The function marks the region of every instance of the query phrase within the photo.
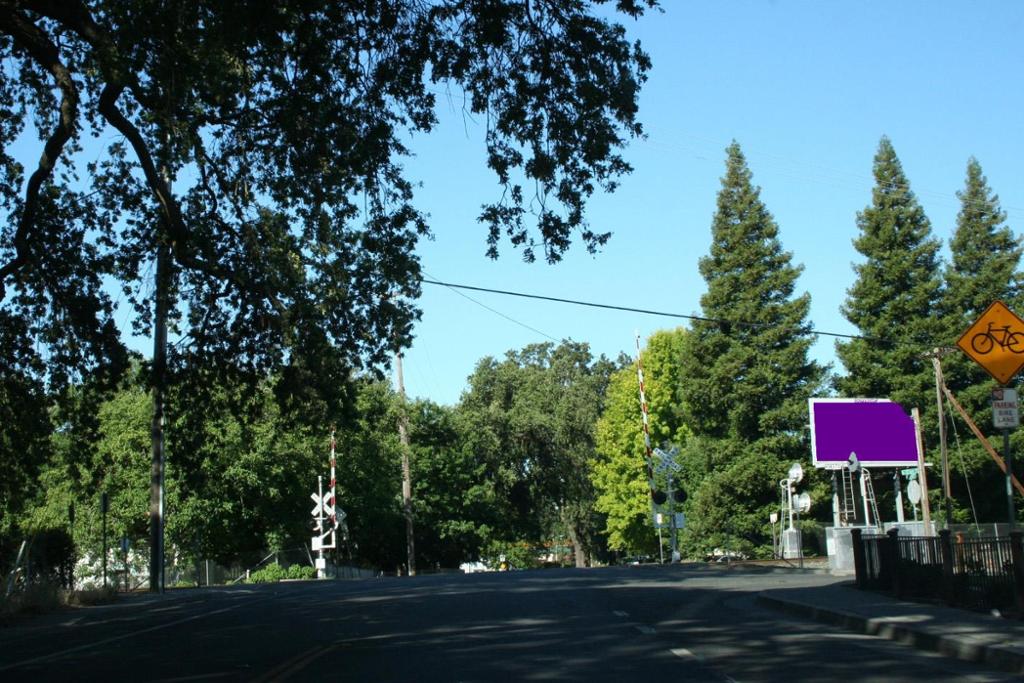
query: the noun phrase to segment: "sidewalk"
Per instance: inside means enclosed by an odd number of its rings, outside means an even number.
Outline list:
[[[758,602],[767,606],[850,630],[884,638],[967,661],[984,663],[999,670],[1016,674],[1024,674],[1024,622],[938,605],[900,601],[885,594],[856,589],[851,581],[824,586],[776,589],[762,592],[758,597]]]

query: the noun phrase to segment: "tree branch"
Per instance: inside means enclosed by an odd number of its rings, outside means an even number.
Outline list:
[[[0,268],[0,302],[6,297],[6,280],[26,265],[30,260],[29,250],[30,236],[33,231],[42,185],[51,176],[56,162],[64,147],[75,131],[78,109],[78,91],[66,66],[60,61],[58,48],[41,29],[18,13],[9,3],[0,3],[0,30],[12,37],[18,47],[26,51],[30,58],[51,74],[62,94],[59,122],[46,142],[37,167],[28,181],[25,193],[25,202],[14,237],[15,257]]]

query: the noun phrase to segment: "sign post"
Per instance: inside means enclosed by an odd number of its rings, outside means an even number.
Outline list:
[[[1020,425],[1017,393],[1015,389],[996,388],[992,393],[992,403],[993,425],[1002,430],[1004,455],[1006,464],[1006,489],[1008,520],[1011,532],[1015,525],[1015,509],[1013,497],[1012,476],[1012,453],[1010,443],[1010,431]]]
[[[1006,385],[1024,366],[1024,321],[999,300],[993,302],[971,327],[960,338],[957,343],[958,347],[979,364],[1002,385]],[[1015,524],[1015,513],[1013,497],[1013,474],[1009,435],[1011,429],[1019,428],[1019,413],[1016,390],[999,387],[992,392],[993,425],[1002,431],[1006,473],[1006,488],[1008,519],[1011,531]]]

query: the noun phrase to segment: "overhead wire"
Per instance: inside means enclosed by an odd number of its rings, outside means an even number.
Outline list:
[[[695,315],[584,301],[552,296],[534,294],[440,281],[432,279],[422,279],[423,283],[446,287],[453,290],[467,290],[594,308],[704,322],[718,325],[724,329],[732,327],[744,327],[753,329],[771,327],[770,323],[760,323],[745,321],[735,321]],[[858,340],[890,345],[922,345],[922,341],[905,340],[814,330],[813,328],[807,331],[808,335],[824,336],[843,339]],[[489,309],[550,339],[554,338],[496,311]],[[467,295],[461,294],[482,306],[489,308]]]
[[[956,427],[956,417],[953,412],[953,408],[949,401],[945,402],[949,412],[949,418],[953,428],[957,449],[958,458],[960,462],[961,469],[965,482],[976,530],[980,533],[980,528],[975,503],[965,462],[961,447],[958,431]]]
[[[422,279],[423,283],[445,286],[453,292],[491,312],[511,322],[557,343],[561,340],[501,312],[458,290],[461,289],[480,289],[471,287],[450,284],[430,279]],[[480,291],[489,291],[481,289]]]

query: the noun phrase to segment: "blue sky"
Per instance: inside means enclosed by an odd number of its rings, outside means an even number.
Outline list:
[[[788,0],[716,2],[662,1],[666,12],[624,22],[652,57],[653,69],[640,100],[640,116],[649,137],[632,143],[624,155],[636,168],[615,194],[593,198],[588,217],[596,231],[613,231],[611,242],[595,257],[575,247],[559,265],[525,264],[507,243],[498,262],[485,258],[485,228],[475,221],[481,204],[498,198],[499,187],[483,161],[483,122],[463,116],[458,92],[440,100],[442,124],[435,133],[412,141],[418,156],[406,163],[410,176],[422,182],[417,194],[419,206],[429,213],[436,238],[419,246],[426,277],[463,284],[697,315],[705,285],[696,265],[710,245],[710,226],[727,146],[734,138],[743,148],[764,202],[778,221],[782,244],[805,269],[798,286],[812,295],[811,320],[819,331],[857,333],[839,313],[859,257],[853,247],[856,213],[870,203],[872,159],[882,134],[890,137],[937,237],[947,244],[953,230],[968,157],[976,156],[1017,233],[1024,222],[1024,40],[1024,2],[820,2]],[[643,335],[678,324],[676,320],[467,292],[479,304],[441,286],[423,285],[422,316],[404,364],[407,393],[445,403],[456,403],[477,360],[551,338],[589,342],[595,354],[634,353],[634,330]],[[812,350],[818,361],[835,364],[834,340],[822,337]]]

